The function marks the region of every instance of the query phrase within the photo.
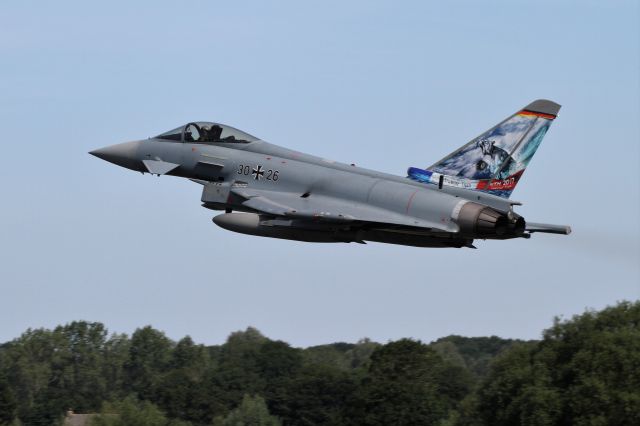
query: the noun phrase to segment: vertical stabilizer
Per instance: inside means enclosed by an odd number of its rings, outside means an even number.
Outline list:
[[[441,175],[445,176],[444,181],[445,185],[461,186],[491,193],[508,198],[518,182],[536,151],[552,122],[556,117],[561,105],[548,100],[536,100],[425,170],[413,168],[409,169],[409,177],[421,181],[443,185]]]

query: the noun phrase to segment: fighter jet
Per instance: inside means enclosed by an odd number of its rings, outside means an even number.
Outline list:
[[[309,242],[364,243],[368,241],[422,247],[474,247],[474,239],[501,240],[530,237],[534,233],[570,234],[571,227],[528,222],[513,209],[521,203],[510,199],[511,194],[560,109],[560,105],[548,100],[536,100],[436,163],[426,168],[410,167],[406,176],[398,176],[332,161],[274,145],[228,125],[210,122],[192,122],[151,138],[118,144],[91,151],[92,155],[120,166],[145,174],[174,176],[189,179],[203,186],[201,201],[204,208],[225,212],[212,217],[213,223],[227,230],[251,235]]]

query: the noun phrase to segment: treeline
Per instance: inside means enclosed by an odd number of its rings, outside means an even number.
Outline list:
[[[131,336],[109,333],[103,324],[79,321],[52,329],[27,330],[21,337],[0,346],[0,425],[59,425],[66,410],[101,414],[93,418],[92,425],[272,425],[520,425],[640,425],[640,302],[624,302],[599,312],[587,312],[568,321],[556,320],[539,341],[522,342],[497,338],[467,338],[452,335],[427,345],[409,338],[382,344],[364,339],[355,344],[338,343],[301,349],[269,339],[253,328],[231,334],[223,345],[207,346],[194,343],[188,336],[175,343],[153,327],[138,328]]]

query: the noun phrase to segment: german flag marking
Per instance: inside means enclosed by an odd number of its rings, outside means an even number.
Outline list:
[[[547,119],[551,119],[552,120],[556,118],[556,116],[554,115],[537,112],[533,111],[523,110],[518,113],[518,115],[531,116],[536,116]]]

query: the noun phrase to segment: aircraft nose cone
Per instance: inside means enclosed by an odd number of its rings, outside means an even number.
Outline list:
[[[88,153],[99,158],[117,165],[135,170],[140,170],[140,162],[137,155],[140,142],[138,141],[134,141],[132,142],[127,142],[109,146],[91,151]]]

